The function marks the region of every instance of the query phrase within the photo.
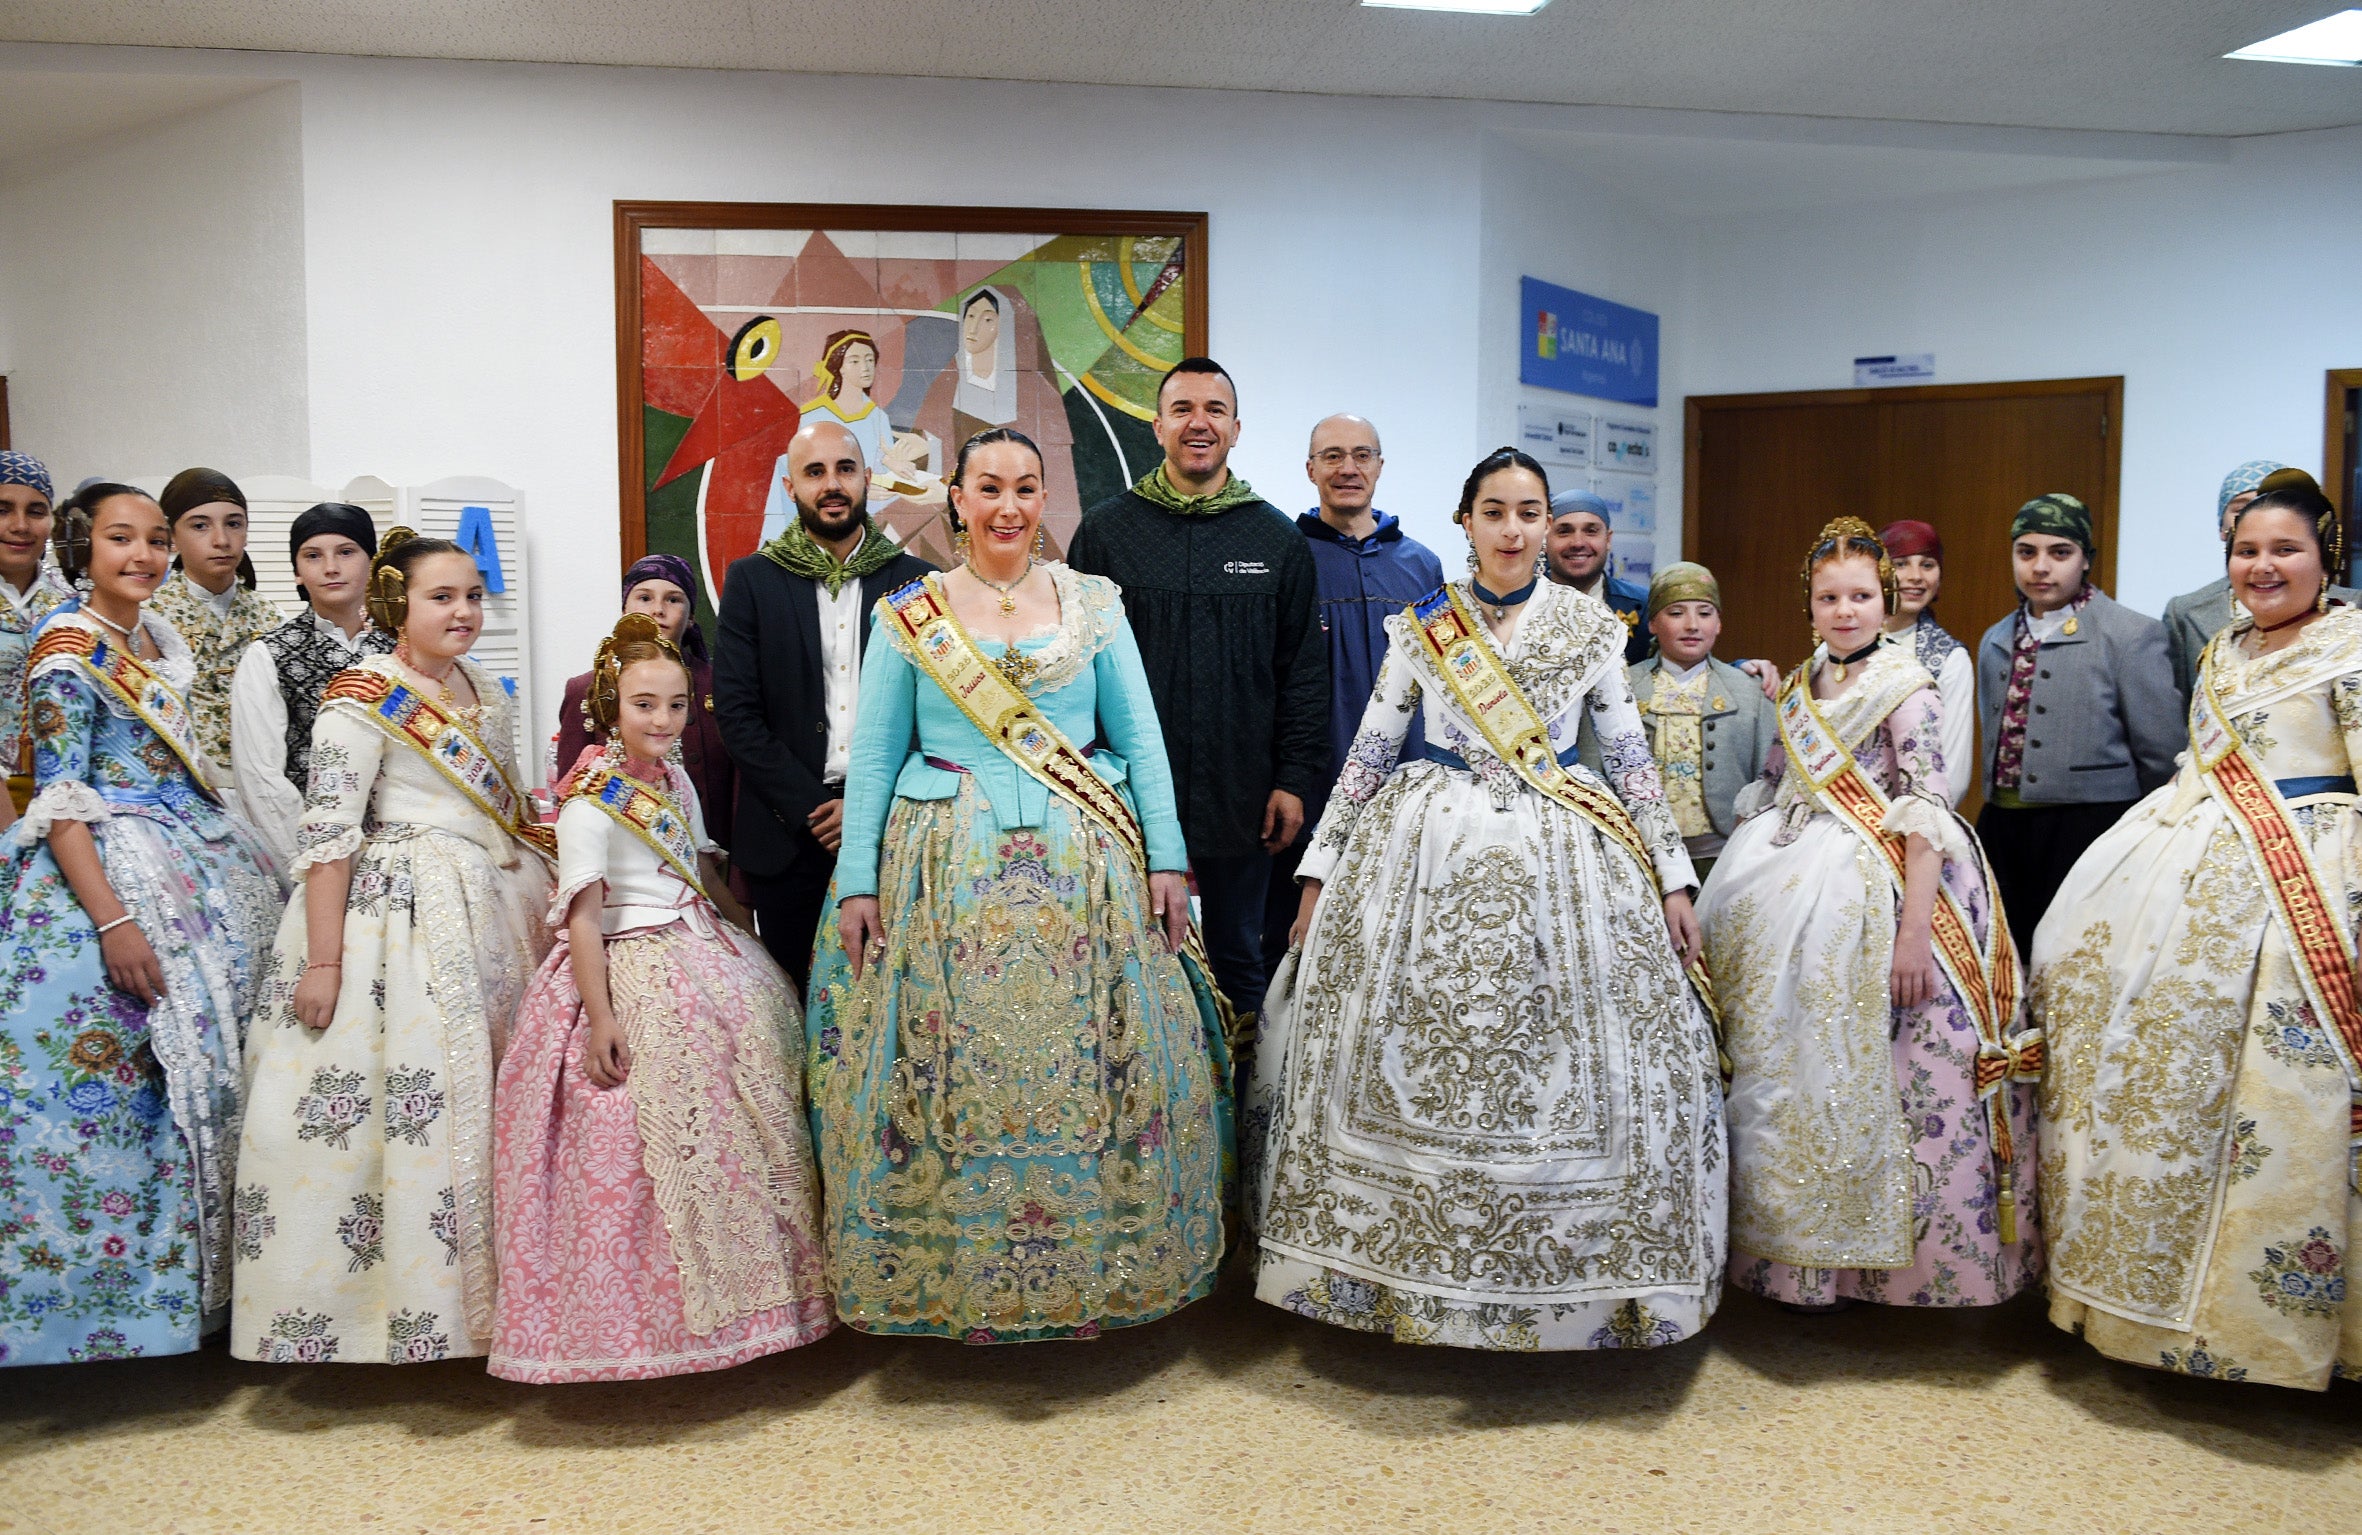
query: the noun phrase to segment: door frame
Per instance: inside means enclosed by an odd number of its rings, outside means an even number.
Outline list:
[[[1701,479],[1690,470],[1701,461],[1705,413],[1753,409],[1875,404],[1891,401],[1969,400],[2037,396],[2093,395],[2102,398],[2105,475],[2099,501],[2091,507],[2098,553],[2091,579],[2103,589],[2113,593],[2121,463],[2124,379],[2121,375],[2008,382],[1856,388],[1830,390],[1687,396],[1684,401],[1683,558],[1696,560],[1702,531],[1700,512]],[[2362,385],[2362,369],[2352,375]]]
[[[2321,472],[2318,482],[2343,518],[2348,532],[2344,569],[2337,578],[2349,586],[2358,562],[2353,537],[2362,508],[2354,504],[2354,477],[2362,465],[2362,411],[2348,405],[2348,396],[2362,389],[2362,368],[2325,370],[2325,420]]]

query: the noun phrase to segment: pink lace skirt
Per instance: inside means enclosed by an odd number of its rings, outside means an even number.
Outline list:
[[[818,1339],[835,1325],[817,1230],[818,1187],[802,1112],[799,1014],[792,987],[757,944],[726,929],[714,939],[680,924],[609,940],[609,989],[632,1056],[628,1081],[613,1090],[595,1087],[581,1069],[589,1028],[563,939],[531,982],[500,1070],[494,1109],[498,1318],[489,1367],[494,1376],[533,1383],[636,1379],[725,1368]]]

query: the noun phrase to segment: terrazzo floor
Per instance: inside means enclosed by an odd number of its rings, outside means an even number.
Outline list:
[[[2321,1395],[2169,1377],[2107,1362],[2046,1324],[2035,1298],[1985,1313],[1855,1311],[1802,1319],[1735,1293],[1700,1340],[1640,1354],[1506,1356],[1404,1347],[1302,1321],[1255,1303],[1237,1283],[1176,1317],[1092,1343],[985,1349],[845,1334],[729,1372],[639,1384],[537,1388],[494,1381],[469,1361],[414,1367],[269,1367],[233,1362],[219,1346],[185,1358],[0,1372],[0,1533],[534,1531],[1116,1531],[1153,1535],[1240,1530],[1705,1531],[2351,1531],[2362,1529],[2362,1388],[2342,1384]]]

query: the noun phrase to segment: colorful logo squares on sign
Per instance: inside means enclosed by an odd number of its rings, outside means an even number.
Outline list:
[[[1658,316],[1526,276],[1521,279],[1521,383],[1651,408],[1658,404]]]

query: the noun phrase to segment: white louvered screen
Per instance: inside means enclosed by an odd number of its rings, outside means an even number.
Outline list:
[[[411,527],[422,536],[455,538],[466,508],[476,506],[488,509],[502,568],[505,592],[486,595],[484,625],[470,658],[494,674],[509,691],[516,728],[513,746],[525,788],[540,787],[545,777],[544,756],[536,730],[537,714],[526,652],[530,637],[525,546],[521,533],[521,494],[514,488],[488,478],[461,476],[397,490],[393,522]]]

